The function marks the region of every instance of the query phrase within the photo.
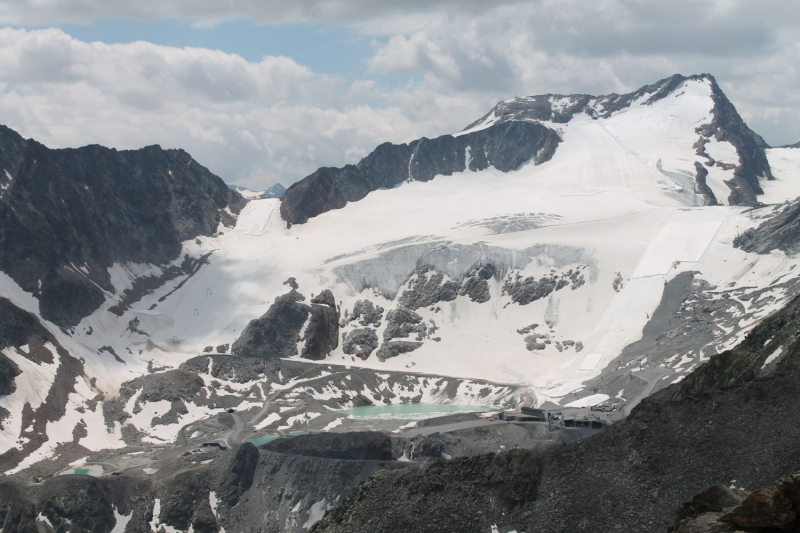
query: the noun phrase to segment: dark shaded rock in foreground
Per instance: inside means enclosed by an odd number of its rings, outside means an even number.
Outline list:
[[[178,258],[183,241],[215,232],[221,222],[234,223],[225,208],[237,213],[246,202],[239,194],[229,189],[224,182],[181,150],[164,150],[157,146],[120,151],[95,145],[74,149],[50,149],[31,139],[26,140],[9,128],[0,125],[0,185],[3,189],[0,206],[0,268],[25,290],[39,297],[42,317],[61,326],[71,327],[96,309],[105,300],[102,291],[114,292],[107,269],[117,262],[164,264]]]
[[[795,474],[779,480],[776,486],[759,489],[749,493],[742,490],[726,487],[720,484],[709,488],[682,505],[671,520],[668,533],[731,533],[743,531],[754,533],[771,533],[775,531],[800,531],[800,474]]]
[[[395,459],[392,452],[392,443],[385,433],[369,432],[323,433],[297,436],[290,439],[279,439],[263,445],[262,448],[270,451],[289,454],[336,459],[386,461]]]
[[[531,159],[536,165],[548,161],[553,155],[560,140],[555,131],[540,124],[528,122],[509,122],[457,137],[447,135],[432,139],[423,138],[406,144],[383,143],[356,165],[348,165],[342,168],[324,167],[289,187],[281,200],[281,217],[290,224],[301,224],[322,213],[344,207],[347,203],[363,199],[368,193],[381,188],[392,188],[408,180],[429,181],[437,175],[451,175],[456,172],[483,170],[491,166],[503,172],[512,171]]]
[[[767,486],[780,477],[800,470],[800,428],[794,421],[800,418],[800,343],[796,337],[800,327],[800,298],[758,325],[738,348],[718,355],[681,382],[666,388],[641,402],[627,420],[583,441],[538,451],[515,451],[437,463],[406,471],[382,472],[357,489],[319,522],[313,532],[430,532],[451,531],[485,533],[496,523],[500,532],[571,532],[665,531],[676,508],[706,487],[721,483],[747,487]],[[526,486],[532,491],[517,499],[505,499],[484,489],[485,480],[496,477],[504,480],[503,486]],[[770,371],[760,372],[762,364],[781,345],[783,353]],[[540,464],[540,473],[535,476],[514,464]],[[487,467],[488,457],[501,461]]]

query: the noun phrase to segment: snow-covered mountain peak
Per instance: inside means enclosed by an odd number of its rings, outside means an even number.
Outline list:
[[[688,94],[687,98],[702,96],[711,98],[717,83],[712,76],[707,74],[687,77],[677,74],[651,85],[645,86],[633,92],[621,95],[613,93],[608,95],[594,96],[583,94],[564,95],[552,94],[518,97],[500,102],[485,115],[469,125],[459,135],[508,121],[531,121],[548,122],[557,124],[568,123],[577,113],[584,113],[595,119],[608,118],[615,113],[639,106],[649,106],[671,95],[678,97]],[[709,101],[709,112],[714,103]]]

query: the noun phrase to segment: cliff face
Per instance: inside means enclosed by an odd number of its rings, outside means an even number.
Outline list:
[[[432,139],[423,138],[406,144],[383,143],[356,165],[348,165],[342,168],[322,168],[288,188],[282,199],[281,216],[290,224],[301,224],[322,213],[343,207],[349,202],[358,201],[374,190],[395,187],[406,181],[429,181],[437,175],[451,175],[457,172],[483,170],[491,166],[503,172],[515,169],[531,159],[537,164],[548,161],[555,152],[559,139],[555,131],[540,124],[527,122],[508,122],[456,137],[447,135]]]
[[[24,289],[38,297],[42,316],[62,327],[73,326],[103,303],[103,291],[115,292],[106,269],[116,262],[163,264],[178,258],[182,241],[215,233],[220,222],[232,224],[233,218],[226,209],[236,214],[245,203],[243,198],[182,150],[164,150],[155,145],[138,150],[119,151],[94,145],[75,149],[50,149],[33,140],[26,140],[9,128],[0,126],[0,269]]]

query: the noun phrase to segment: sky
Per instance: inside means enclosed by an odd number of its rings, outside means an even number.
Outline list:
[[[800,141],[800,3],[795,0],[746,1],[742,0],[456,0],[136,0],[0,0],[0,123],[53,148],[99,144],[120,149],[134,149],[153,144],[183,149],[227,182],[259,190],[280,182],[287,186],[322,167],[356,163],[382,142],[404,142],[456,132],[486,113],[498,101],[521,95],[626,93],[674,74],[712,73],[750,127],[774,147]]]

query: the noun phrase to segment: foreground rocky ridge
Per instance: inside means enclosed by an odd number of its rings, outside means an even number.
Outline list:
[[[488,532],[495,523],[501,532],[518,531],[664,531],[675,508],[708,485],[723,482],[748,487],[762,486],[800,468],[800,431],[793,422],[800,413],[796,400],[800,392],[800,347],[794,337],[800,326],[799,302],[796,298],[792,304],[755,328],[738,349],[717,355],[684,380],[643,401],[627,420],[587,440],[542,451],[507,452],[491,457],[442,462],[403,472],[383,472],[356,489],[346,500],[328,513],[313,532],[416,531]],[[489,492],[475,489],[483,485],[492,486],[493,480],[503,481]],[[784,348],[768,343],[764,339],[773,339]],[[781,356],[766,362],[777,351]]]
[[[120,151],[95,145],[74,149],[50,149],[31,139],[25,139],[3,125],[0,129],[0,188],[0,270],[11,277],[21,288],[37,297],[42,317],[62,327],[72,327],[104,302],[104,292],[116,293],[107,269],[115,263],[128,262],[162,265],[179,257],[183,241],[215,233],[221,222],[230,226],[245,200],[183,150],[164,150],[157,146]]]
[[[303,435],[274,441],[258,447],[246,442],[235,450],[224,451],[211,447],[181,454],[162,452],[164,466],[152,475],[137,474],[133,468],[120,476],[91,477],[69,475],[46,479],[38,485],[17,480],[0,482],[0,517],[5,531],[15,532],[44,530],[51,533],[65,527],[74,532],[106,533],[112,531],[134,533],[165,530],[214,532],[232,530],[300,533],[306,531],[323,516],[324,512],[371,475],[379,471],[405,469],[413,466],[406,454],[411,449],[416,461],[432,461],[451,454],[477,455],[492,447],[521,444],[531,446],[556,444],[561,435],[509,425],[491,431],[481,428],[441,436],[407,438],[374,431]]]
[[[670,522],[668,533],[732,533],[736,532],[767,533],[778,531],[800,531],[800,474],[794,474],[780,479],[775,486],[760,489],[750,492],[721,484],[714,485],[694,496],[691,501],[683,503]]]

